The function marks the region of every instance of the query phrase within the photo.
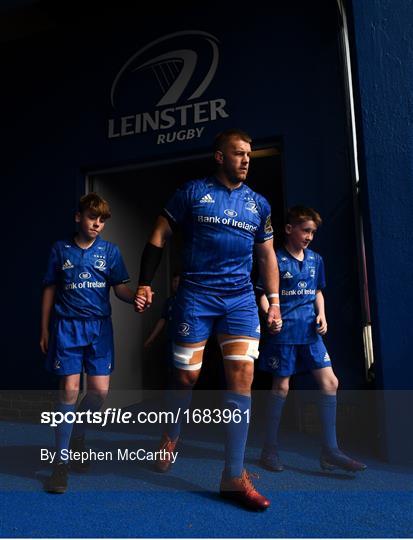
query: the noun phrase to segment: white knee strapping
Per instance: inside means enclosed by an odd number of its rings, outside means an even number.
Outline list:
[[[220,345],[224,360],[230,360],[253,361],[258,358],[259,353],[258,349],[259,341],[257,340],[240,338],[238,339],[232,339],[221,342]],[[226,355],[224,352],[224,346],[233,343],[248,343],[248,348],[244,354]]]
[[[173,358],[174,366],[179,369],[192,371],[200,369],[202,365],[202,360],[198,363],[192,364],[190,363],[193,357],[194,352],[203,351],[205,346],[193,348],[180,346],[181,345],[173,344]]]

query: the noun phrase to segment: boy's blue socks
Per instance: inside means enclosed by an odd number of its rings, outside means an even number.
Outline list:
[[[103,404],[104,399],[98,394],[91,392],[87,392],[87,393],[82,400],[77,410],[79,412],[84,412],[89,411],[95,412],[100,410]],[[74,424],[72,433],[73,437],[83,437],[89,424],[83,419],[83,423],[77,422]]]
[[[70,423],[64,420],[64,421],[57,425],[55,429],[55,437],[57,454],[56,458],[56,462],[62,461],[66,463],[68,462],[68,459],[63,459],[61,456],[61,450],[69,450],[69,444],[73,426],[73,423]],[[60,412],[63,414],[70,412],[75,412],[76,404],[57,403],[56,412]]]
[[[267,404],[265,431],[265,447],[277,446],[278,439],[278,435],[279,427],[283,409],[286,401],[286,398],[280,396],[280,395],[270,392]]]
[[[230,421],[226,426],[225,449],[225,466],[224,473],[227,478],[240,477],[244,467],[244,459],[245,449],[248,433],[251,408],[251,397],[228,391],[224,393],[224,409],[229,409],[233,413],[235,409],[238,409],[239,418],[236,417],[236,420],[240,419],[240,422]]]
[[[338,449],[336,434],[336,418],[337,400],[336,395],[329,395],[321,393],[319,400],[319,411],[321,423],[322,439],[322,446],[326,449]]]
[[[192,396],[192,389],[171,389],[166,391],[165,401],[166,411],[173,413],[175,420],[179,409],[180,411],[178,422],[168,423],[165,428],[165,431],[172,440],[178,439],[181,428],[181,421],[184,411],[190,407]]]

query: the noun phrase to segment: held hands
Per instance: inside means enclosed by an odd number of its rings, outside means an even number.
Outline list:
[[[316,332],[321,335],[323,335],[327,333],[327,322],[325,317],[326,316],[318,314],[316,318]]]
[[[135,311],[141,313],[151,306],[153,298],[154,293],[150,286],[143,285],[139,285],[135,294],[134,305]]]
[[[270,333],[275,334],[280,332],[282,328],[282,321],[280,309],[278,305],[270,305],[267,314],[267,326]]]

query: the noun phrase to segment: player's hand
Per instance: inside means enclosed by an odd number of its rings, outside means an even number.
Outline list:
[[[144,347],[145,351],[146,350],[150,349],[153,343],[153,341],[148,339],[144,342],[143,348]]]
[[[43,354],[47,354],[48,349],[49,337],[49,333],[46,329],[46,331],[42,331],[40,341],[40,348]]]
[[[282,329],[282,321],[281,314],[279,306],[274,305],[270,305],[267,314],[267,326],[270,333],[274,334],[279,333]]]
[[[316,320],[316,332],[321,335],[323,335],[327,333],[327,322],[325,316],[319,315],[317,315]]]
[[[146,297],[144,296],[136,295],[134,299],[134,303],[135,311],[140,312],[144,311],[146,307]]]
[[[135,294],[135,298],[134,302],[135,310],[140,313],[144,311],[151,306],[153,298],[154,293],[150,286],[139,285]]]

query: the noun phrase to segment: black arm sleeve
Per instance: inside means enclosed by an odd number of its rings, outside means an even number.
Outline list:
[[[162,257],[163,248],[158,247],[148,242],[145,246],[142,255],[141,260],[139,280],[139,285],[150,285],[153,279]]]

